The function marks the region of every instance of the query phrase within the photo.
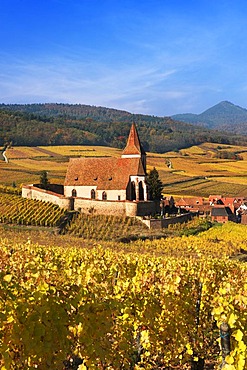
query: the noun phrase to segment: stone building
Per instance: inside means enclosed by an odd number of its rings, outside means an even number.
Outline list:
[[[77,197],[87,199],[118,201],[147,201],[148,197],[147,193],[146,176],[146,154],[141,145],[135,124],[133,124],[130,131],[126,147],[123,151],[121,158],[72,158],[69,163],[64,185],[64,195],[67,197]]]
[[[230,207],[222,205],[215,205],[217,206],[213,206],[211,212],[211,217],[212,221],[215,221],[221,223],[225,223],[229,221],[236,222],[236,218],[235,214],[231,211]]]
[[[148,200],[148,191],[146,181],[146,154],[141,144],[135,124],[132,124],[126,146],[120,158],[107,157],[93,158],[74,158],[70,159],[68,166],[63,190],[63,194],[57,194],[49,189],[49,191],[41,189],[34,185],[29,185],[23,186],[22,193],[23,197],[48,201],[59,205],[64,208],[79,210],[84,213],[106,214],[128,216],[145,216],[157,213],[157,203]]]

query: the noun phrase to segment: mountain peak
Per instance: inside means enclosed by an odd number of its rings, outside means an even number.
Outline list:
[[[224,130],[237,133],[243,134],[246,132],[247,120],[247,109],[243,108],[232,103],[228,101],[222,101],[217,104],[206,110],[200,114],[184,114],[172,116],[173,119],[179,120],[184,122],[189,123],[200,125],[212,129]]]

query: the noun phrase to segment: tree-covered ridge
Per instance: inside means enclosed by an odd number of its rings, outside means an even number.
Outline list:
[[[215,132],[199,127],[176,121],[168,117],[157,117],[145,115],[133,114],[123,111],[113,109],[83,105],[56,104],[1,105],[0,106],[0,146],[11,141],[15,145],[25,145],[29,146],[48,145],[102,145],[123,148],[126,143],[131,123],[136,122],[140,138],[146,151],[163,152],[184,148],[206,142],[211,142],[231,144],[240,144],[245,145],[247,141],[247,137],[229,135],[228,133]]]

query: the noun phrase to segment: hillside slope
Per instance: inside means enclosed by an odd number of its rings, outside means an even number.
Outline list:
[[[200,125],[210,129],[214,129],[227,131],[232,133],[239,134],[247,135],[247,109],[238,106],[231,103],[227,101],[223,101],[208,109],[200,114],[193,114],[189,113],[183,114],[179,114],[172,116],[173,119],[197,125]]]
[[[245,145],[247,142],[247,137],[235,136],[219,132],[214,132],[208,129],[176,121],[168,117],[159,117],[144,115],[132,114],[128,112],[107,108],[84,105],[58,104],[39,104],[17,105],[8,105],[0,104],[0,145],[4,145],[5,141],[12,141],[14,145],[26,145],[30,146],[49,145],[102,145],[123,148],[126,143],[130,126],[134,121],[137,125],[139,134],[145,150],[155,152],[164,152],[172,150],[177,150],[202,143],[206,141],[211,142],[231,144],[240,144]]]

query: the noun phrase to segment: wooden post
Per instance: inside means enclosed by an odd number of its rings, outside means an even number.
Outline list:
[[[222,368],[225,364],[225,360],[226,356],[230,354],[231,349],[230,348],[230,328],[228,324],[226,323],[222,323],[220,327],[220,333],[222,352],[222,362],[221,366]]]

